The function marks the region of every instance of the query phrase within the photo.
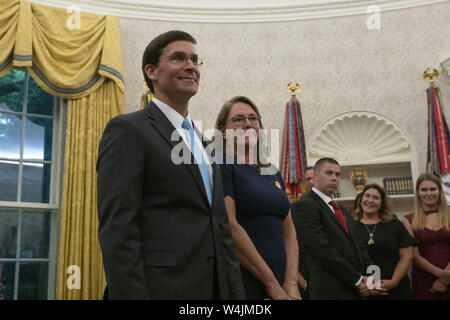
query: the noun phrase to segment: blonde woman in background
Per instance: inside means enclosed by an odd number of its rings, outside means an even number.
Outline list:
[[[430,174],[421,174],[416,182],[415,209],[414,213],[408,214],[403,218],[403,222],[410,233],[420,243],[414,250],[414,259],[412,271],[412,280],[413,298],[421,300],[442,299],[449,300],[450,296],[450,211],[446,201],[441,182],[439,178]]]

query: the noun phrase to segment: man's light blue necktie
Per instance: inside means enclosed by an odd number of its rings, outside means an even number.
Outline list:
[[[186,130],[187,134],[187,137],[192,154],[193,154],[200,171],[206,191],[210,206],[212,202],[212,189],[209,172],[207,164],[203,156],[202,150],[204,149],[197,145],[196,140],[194,134],[195,134],[190,122],[188,119],[184,118],[182,125],[182,128]]]

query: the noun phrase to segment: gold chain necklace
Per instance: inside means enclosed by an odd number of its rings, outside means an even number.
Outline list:
[[[371,232],[366,224],[363,225],[366,227],[366,228],[369,234],[368,246],[369,245],[370,245],[374,244],[374,240],[373,239],[374,233],[378,224],[376,224],[372,231],[373,232]]]

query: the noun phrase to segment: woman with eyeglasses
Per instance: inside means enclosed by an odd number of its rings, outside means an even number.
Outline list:
[[[241,265],[241,271],[247,298],[252,300],[265,299],[301,299],[297,283],[298,259],[298,247],[295,230],[292,220],[290,208],[282,178],[278,170],[269,164],[263,164],[259,151],[266,147],[260,137],[262,126],[260,114],[255,104],[248,97],[238,96],[226,102],[220,111],[215,126],[222,134],[224,145],[225,162],[222,166],[223,183],[225,202],[236,253]]]
[[[369,299],[408,300],[412,298],[410,283],[407,273],[413,258],[413,247],[416,243],[410,235],[402,223],[391,210],[390,200],[388,198],[384,189],[377,184],[368,184],[364,188],[355,201],[355,209],[353,214],[356,222],[354,230],[357,238],[367,249],[372,264],[378,266],[380,271],[380,287],[387,290],[387,295],[383,292],[373,291],[373,295]]]
[[[415,205],[415,211],[407,215],[403,218],[403,222],[410,233],[420,244],[415,248],[412,272],[412,282],[413,298],[419,300],[450,300],[450,212],[442,186],[440,179],[434,175],[430,174],[421,174],[417,180],[416,184]]]

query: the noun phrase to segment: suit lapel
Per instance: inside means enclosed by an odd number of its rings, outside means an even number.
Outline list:
[[[330,216],[331,214],[331,218],[349,239],[352,243],[355,248],[356,253],[361,266],[364,266],[363,258],[362,257],[358,242],[357,243],[356,238],[353,233],[352,227],[347,218],[346,211],[343,210],[341,206],[339,206],[341,209],[346,220],[349,232],[347,235],[347,233],[336,216],[334,212],[328,206],[315,192],[311,191],[310,192],[314,200],[315,200],[322,209],[326,215]]]
[[[185,143],[183,139],[179,136],[178,140],[172,141],[172,133],[176,130],[170,121],[158,107],[152,102],[151,102],[145,107],[144,111],[146,112],[148,118],[150,118],[151,124],[161,135],[171,147],[171,150],[177,145],[181,142],[184,146],[183,150],[189,150],[188,146]],[[206,202],[209,204],[206,192],[199,168],[194,162],[194,156],[190,153],[191,160],[191,164],[181,164],[186,167],[193,177],[197,185],[200,189]]]
[[[326,214],[328,216],[332,219],[335,223],[345,234],[345,235],[349,236],[340,222],[336,216],[336,215],[332,209],[324,202],[322,198],[319,197],[314,191],[310,191],[312,195],[315,200]],[[346,220],[347,225],[348,227],[348,222],[345,213],[344,216]],[[344,212],[342,208],[340,209]]]
[[[347,233],[334,213],[322,199],[316,194],[312,191],[310,191],[312,197],[324,212],[326,216],[332,216],[331,218],[337,225],[347,237],[352,244],[356,253],[359,262],[361,266],[361,270],[363,269],[364,263],[359,244],[356,239],[353,233],[352,222],[348,223],[350,218],[347,218],[346,211],[342,210],[341,205],[340,207],[345,217],[349,232],[347,235]]]

